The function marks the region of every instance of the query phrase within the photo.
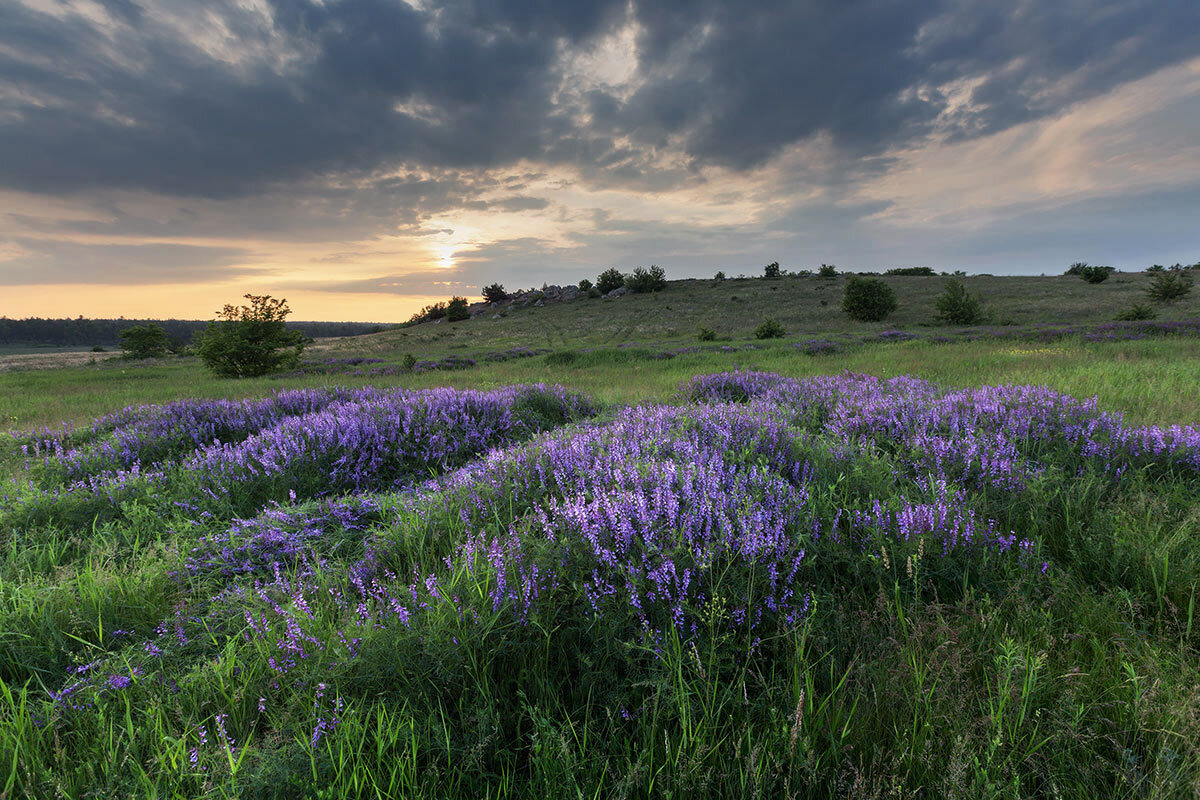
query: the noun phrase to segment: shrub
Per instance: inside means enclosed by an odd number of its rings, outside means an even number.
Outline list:
[[[936,276],[937,273],[930,267],[902,267],[886,270],[885,275],[908,276]]]
[[[822,264],[817,273],[819,277],[828,278],[836,277],[837,271],[835,265],[829,264]]]
[[[424,306],[420,311],[413,314],[407,324],[416,324],[428,321],[431,321],[445,317],[447,313],[447,305],[444,301]]]
[[[410,353],[406,353],[402,361],[402,368],[407,371],[411,371],[417,363],[417,359]]]
[[[630,275],[625,277],[624,284],[629,290],[635,293],[645,293],[661,291],[666,287],[666,281],[664,269],[653,264],[648,270],[638,267]]]
[[[716,340],[716,333],[712,330],[701,326],[697,337],[699,341],[707,342]]]
[[[961,281],[952,279],[947,282],[944,292],[934,301],[937,312],[936,319],[943,324],[960,325],[974,325],[983,321],[985,315],[979,299],[969,294]]]
[[[211,322],[206,329],[198,334],[195,349],[204,364],[216,375],[222,377],[248,377],[259,376],[298,365],[303,350],[310,340],[298,331],[287,330],[284,320],[291,312],[285,299],[275,299],[268,295],[245,294],[251,304],[240,306],[226,305],[218,315],[220,322]]]
[[[497,303],[508,299],[508,294],[501,283],[494,283],[483,288],[482,293],[484,300],[489,303]]]
[[[1072,276],[1077,276],[1081,275],[1083,270],[1089,266],[1086,262],[1075,262],[1069,266],[1063,275]]]
[[[1154,264],[1145,270],[1150,273],[1156,273],[1163,272],[1167,269],[1162,265],[1158,264]]]
[[[119,337],[122,348],[125,352],[126,357],[139,359],[165,356],[170,348],[170,341],[166,332],[162,327],[153,323],[129,327],[119,332]]]
[[[725,281],[726,277],[724,271],[718,271],[714,276],[713,280],[717,282]]]
[[[467,301],[465,297],[455,296],[449,302],[446,307],[446,316],[449,321],[454,322],[468,319],[470,315]]]
[[[785,331],[782,325],[776,320],[772,318],[767,318],[754,330],[754,337],[761,340],[763,339],[780,338],[785,335]]]
[[[778,261],[774,261],[764,266],[764,278],[779,278],[781,275],[781,268]]]
[[[898,306],[894,291],[884,282],[877,278],[865,278],[857,276],[850,276],[845,287],[842,300],[842,310],[857,321],[879,321],[895,310]]]
[[[1109,266],[1096,266],[1084,265],[1078,273],[1079,277],[1088,283],[1097,284],[1106,280],[1115,269]]]
[[[1156,313],[1151,306],[1143,304],[1135,304],[1117,313],[1113,318],[1118,321],[1139,321],[1150,320],[1156,318]]]
[[[108,351],[101,345],[97,344],[91,348],[91,352],[98,352],[100,353]]]
[[[578,288],[581,292],[585,293],[589,293],[593,286],[592,282],[588,279],[584,278],[578,282]]]
[[[625,278],[623,274],[615,268],[611,268],[599,274],[596,283],[596,288],[602,295],[607,294],[625,284]]]
[[[1192,290],[1192,278],[1182,271],[1165,271],[1156,274],[1146,292],[1151,301],[1162,303],[1171,303],[1185,296]]]

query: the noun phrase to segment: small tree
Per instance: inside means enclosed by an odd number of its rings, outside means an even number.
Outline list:
[[[285,299],[275,299],[268,295],[245,294],[250,305],[237,306],[227,305],[217,315],[220,321],[211,322],[206,329],[198,334],[195,349],[204,364],[216,375],[222,377],[255,377],[297,365],[303,350],[310,340],[298,331],[288,330],[284,321],[291,312]]]
[[[1109,266],[1101,266],[1085,265],[1079,270],[1078,274],[1080,278],[1089,283],[1096,284],[1104,282],[1115,269]]]
[[[126,357],[139,359],[165,356],[171,347],[171,342],[165,330],[157,324],[149,324],[129,327],[119,332],[118,336]]]
[[[837,276],[837,270],[835,265],[829,264],[822,264],[818,271],[818,276],[824,278],[832,278]]]
[[[842,309],[853,319],[860,321],[880,321],[899,307],[894,292],[883,280],[876,278],[866,278],[853,275],[847,280],[842,299]]]
[[[623,286],[625,282],[625,278],[623,274],[615,268],[611,268],[599,274],[596,283],[596,288],[602,294],[607,294],[612,291]]]
[[[969,294],[961,281],[952,279],[947,282],[944,292],[934,301],[937,312],[936,318],[944,324],[959,325],[974,325],[983,321],[984,315],[983,309],[979,299]]]
[[[484,300],[489,303],[497,303],[508,299],[508,294],[501,283],[494,283],[483,288],[482,293]]]
[[[1068,276],[1080,276],[1083,270],[1089,266],[1087,262],[1075,262],[1068,267],[1064,274]]]
[[[653,264],[648,270],[638,267],[630,275],[625,277],[624,284],[629,290],[635,293],[645,293],[661,291],[666,285],[665,270]]]
[[[586,293],[590,292],[593,287],[592,283],[589,279],[585,278],[578,282],[578,288],[581,292]]]
[[[468,302],[465,297],[455,296],[449,302],[446,306],[446,317],[448,321],[453,322],[469,319],[470,315],[468,306]]]
[[[785,330],[780,322],[772,318],[767,318],[754,330],[754,337],[761,340],[775,338],[782,338],[785,334]]]
[[[781,275],[781,267],[778,261],[774,261],[764,266],[764,278],[779,278]]]
[[[1152,302],[1165,303],[1170,303],[1180,299],[1188,294],[1192,287],[1192,279],[1188,274],[1182,271],[1166,271],[1156,273],[1149,286],[1145,291]]]

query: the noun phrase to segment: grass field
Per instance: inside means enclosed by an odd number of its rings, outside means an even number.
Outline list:
[[[457,350],[497,350],[513,346],[551,348],[614,345],[630,342],[672,343],[693,341],[702,326],[736,340],[747,339],[766,316],[782,322],[790,339],[831,333],[873,334],[886,329],[917,330],[932,323],[935,299],[947,283],[944,277],[884,276],[896,293],[900,307],[882,323],[853,323],[839,308],[845,278],[791,277],[776,279],[683,280],[670,282],[666,291],[607,300],[587,300],[518,309],[497,320],[487,313],[474,320],[453,324],[426,324],[376,335],[343,340],[345,350],[411,351],[416,355]],[[970,276],[962,279],[968,291],[982,298],[995,324],[1097,324],[1111,321],[1117,312],[1145,301],[1145,290],[1152,277],[1145,273],[1118,273],[1102,284],[1088,284],[1076,277]],[[1200,317],[1200,292],[1196,292],[1160,311],[1164,320]]]
[[[1126,412],[1136,422],[1193,423],[1200,419],[1200,345],[1195,340],[1160,338],[1134,341],[1093,343],[1075,339],[1048,344],[1007,341],[979,341],[942,344],[908,342],[873,345],[838,355],[808,356],[786,343],[767,343],[757,350],[691,353],[664,360],[644,357],[642,350],[613,348],[583,356],[574,364],[560,365],[539,357],[478,366],[471,370],[373,377],[336,374],[232,381],[210,377],[196,359],[177,359],[148,365],[120,362],[98,367],[0,373],[0,424],[20,431],[67,421],[78,425],[127,405],[164,402],[187,397],[252,397],[283,388],[375,385],[414,388],[441,386],[492,388],[514,382],[554,382],[585,391],[608,403],[666,399],[680,381],[695,373],[743,367],[769,370],[796,377],[849,370],[880,376],[914,374],[954,386],[1007,383],[1037,383],[1081,397],[1098,396],[1104,409]]]
[[[193,359],[0,373],[0,420],[21,431],[71,420],[74,431],[26,438],[30,466],[12,443],[3,466],[18,479],[0,493],[0,797],[777,797],[1182,798],[1200,795],[1200,642],[1195,609],[1200,582],[1200,346],[1194,338],[913,341],[859,343],[885,327],[854,329],[855,345],[811,356],[793,344],[836,329],[790,323],[786,340],[753,344],[741,331],[762,309],[728,321],[729,348],[656,357],[663,346],[696,344],[668,314],[537,339],[564,305],[454,325],[426,325],[330,344],[315,359],[369,353],[392,365],[402,356],[480,355],[472,369],[363,376],[337,365],[316,374],[234,382],[210,379]],[[682,301],[680,294],[593,302],[599,316]],[[127,406],[184,398],[268,398],[230,404],[203,400],[121,414],[93,427],[89,421]],[[481,354],[519,345],[553,351],[491,364]],[[1109,312],[1077,309],[1065,324],[1103,323]]]

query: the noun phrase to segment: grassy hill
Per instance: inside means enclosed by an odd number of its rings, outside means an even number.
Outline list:
[[[551,348],[612,345],[634,342],[673,343],[694,341],[701,326],[737,341],[751,338],[753,329],[768,316],[782,322],[789,338],[834,333],[873,333],[889,329],[915,329],[933,324],[934,301],[948,280],[943,277],[884,276],[898,296],[899,309],[882,323],[854,323],[839,309],[846,277],[790,276],[776,279],[671,280],[664,292],[609,299],[588,299],[506,311],[499,320],[490,313],[457,323],[426,323],[367,336],[348,337],[332,341],[328,347],[335,352],[412,352],[417,355],[463,350],[493,350],[516,346]],[[968,291],[982,298],[995,324],[1035,325],[1040,324],[1092,325],[1111,321],[1117,312],[1144,300],[1151,276],[1145,273],[1118,273],[1102,284],[1089,284],[1075,277],[973,276],[963,279]],[[1199,290],[1179,302],[1159,309],[1160,319],[1180,319],[1200,316]]]

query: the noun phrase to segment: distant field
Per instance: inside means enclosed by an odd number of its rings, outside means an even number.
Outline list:
[[[330,347],[348,352],[410,351],[416,354],[505,348],[518,345],[556,349],[586,345],[614,345],[630,342],[667,343],[693,341],[701,327],[735,339],[747,339],[763,319],[773,317],[783,324],[790,339],[832,333],[866,334],[894,328],[910,330],[932,325],[935,299],[947,283],[944,277],[883,277],[896,291],[900,308],[882,323],[854,323],[839,308],[845,276],[829,279],[807,277],[672,281],[662,293],[625,296],[615,300],[594,299],[513,310],[499,320],[487,314],[473,320],[455,323],[429,323],[373,335],[336,340]],[[1117,273],[1102,284],[1088,284],[1076,277],[974,276],[963,279],[968,291],[981,297],[996,324],[1096,324],[1111,321],[1117,312],[1142,301],[1151,276],[1144,273]],[[1200,289],[1183,300],[1159,310],[1161,319],[1182,319],[1200,316]]]
[[[842,354],[810,356],[798,351],[789,341],[763,344],[761,350],[689,353],[665,360],[650,359],[638,348],[606,348],[565,366],[541,356],[493,364],[484,362],[469,370],[370,377],[336,373],[234,381],[212,378],[195,359],[176,359],[148,365],[117,361],[102,366],[0,373],[0,428],[25,429],[67,421],[77,425],[121,407],[189,397],[255,397],[278,389],[338,385],[493,387],[515,382],[561,383],[610,402],[666,399],[678,382],[694,374],[743,367],[767,369],[795,377],[849,370],[882,376],[912,374],[952,385],[964,386],[985,383],[1027,383],[1047,385],[1078,397],[1098,396],[1103,407],[1127,413],[1132,420],[1190,424],[1200,420],[1200,342],[1171,338],[1095,343],[1075,339],[1048,344],[1006,341],[979,341],[942,344],[907,342],[868,345]]]

